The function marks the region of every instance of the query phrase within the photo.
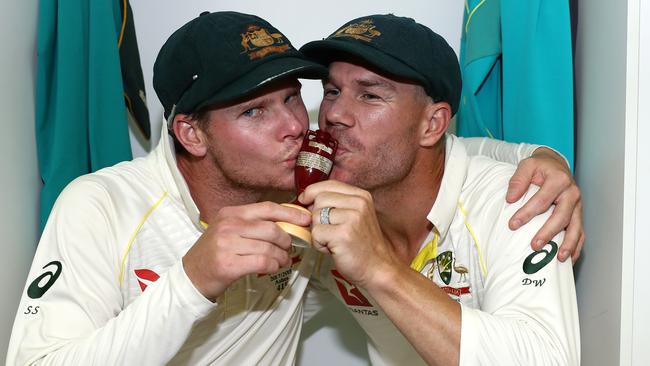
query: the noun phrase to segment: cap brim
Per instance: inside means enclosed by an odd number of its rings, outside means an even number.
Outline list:
[[[203,102],[196,108],[197,110],[205,106],[228,102],[243,98],[252,94],[264,87],[274,82],[286,79],[290,77],[308,79],[322,79],[326,77],[328,73],[327,68],[318,63],[295,57],[284,57],[271,60],[262,64],[238,78],[233,82],[220,90],[217,94]]]
[[[370,44],[366,44],[359,42],[350,42],[338,39],[325,39],[327,40],[313,41],[306,44],[299,49],[307,58],[326,66],[335,61],[345,61],[351,56],[364,62],[375,68],[381,73],[386,74],[427,85],[426,79],[419,73],[403,62],[382,51],[375,48]],[[347,56],[348,57],[341,57],[341,53]]]

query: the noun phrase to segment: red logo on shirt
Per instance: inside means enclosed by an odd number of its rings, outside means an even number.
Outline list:
[[[358,288],[345,279],[337,270],[332,270],[331,272],[334,277],[335,282],[344,300],[347,305],[356,306],[372,307],[372,304],[368,300],[361,292]],[[339,279],[343,281],[339,281]]]
[[[470,294],[471,290],[469,286],[457,288],[446,286],[445,287],[441,287],[441,289],[445,292],[450,295],[455,295],[453,296],[459,297],[465,294]]]
[[[142,291],[144,292],[148,285],[140,280],[143,280],[152,283],[156,281],[160,276],[158,274],[151,270],[147,269],[138,269],[134,270],[135,274],[138,279],[138,283]]]

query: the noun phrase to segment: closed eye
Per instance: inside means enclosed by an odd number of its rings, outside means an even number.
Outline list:
[[[382,99],[381,97],[375,94],[369,93],[365,93],[363,94],[362,94],[361,98],[365,100],[375,100]]]

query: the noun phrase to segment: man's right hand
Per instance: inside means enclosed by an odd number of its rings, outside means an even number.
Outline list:
[[[248,274],[267,274],[277,272],[280,268],[290,265],[289,251],[291,247],[290,236],[274,222],[282,221],[308,227],[311,222],[311,216],[298,210],[270,202],[263,202],[243,206],[223,207],[209,224],[208,228],[182,259],[185,272],[196,288],[207,298],[214,302],[234,281]]]

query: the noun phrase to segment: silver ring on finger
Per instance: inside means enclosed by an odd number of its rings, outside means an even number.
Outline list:
[[[333,207],[325,207],[320,210],[320,224],[326,225],[330,225],[330,212]]]

